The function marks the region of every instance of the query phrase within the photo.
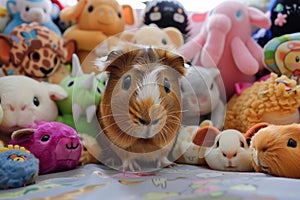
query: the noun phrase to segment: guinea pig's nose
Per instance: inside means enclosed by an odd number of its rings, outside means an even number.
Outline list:
[[[226,153],[228,152],[224,153],[226,152],[222,152],[224,157],[228,158],[229,159],[230,159],[237,156],[237,152],[232,152]]]

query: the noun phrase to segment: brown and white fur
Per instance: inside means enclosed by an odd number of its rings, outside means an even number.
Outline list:
[[[109,76],[106,88],[100,105],[98,116],[104,137],[100,140],[106,140],[110,147],[104,146],[104,153],[112,150],[122,161],[121,167],[123,171],[144,171],[166,166],[172,164],[167,157],[175,141],[181,122],[181,100],[179,80],[185,73],[183,58],[178,55],[166,50],[149,47],[141,47],[125,52],[119,51],[113,51],[108,57],[109,62],[105,69]],[[146,166],[141,163],[147,163]]]

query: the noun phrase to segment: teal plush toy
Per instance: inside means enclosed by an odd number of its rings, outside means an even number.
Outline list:
[[[27,185],[34,183],[39,171],[39,161],[36,157],[23,147],[19,147],[18,145],[12,146],[14,145],[8,145],[8,147],[0,147],[0,189],[5,189],[21,187]]]
[[[64,123],[76,129],[79,134],[83,134],[84,133],[93,136],[97,134],[98,128],[98,122],[96,118],[95,120],[97,106],[95,105],[99,105],[105,85],[106,75],[100,76],[103,74],[96,76],[94,72],[88,74],[84,74],[81,68],[79,60],[77,55],[73,54],[72,61],[72,70],[71,74],[63,79],[60,84],[65,90],[68,94],[68,98],[57,102],[58,107],[61,114],[56,121]]]

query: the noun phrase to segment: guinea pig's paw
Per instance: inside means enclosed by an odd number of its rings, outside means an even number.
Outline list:
[[[176,166],[176,164],[168,160],[168,158],[164,157],[160,158],[159,158],[157,162],[157,168],[170,167]]]
[[[128,160],[123,160],[122,166],[122,170],[123,172],[126,171],[130,171],[134,172],[138,171],[142,171],[142,169],[140,165],[134,160],[132,160],[126,159]]]

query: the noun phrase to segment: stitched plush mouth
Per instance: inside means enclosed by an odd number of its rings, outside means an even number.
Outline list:
[[[112,23],[105,23],[98,21],[97,22],[101,25],[110,25]]]

